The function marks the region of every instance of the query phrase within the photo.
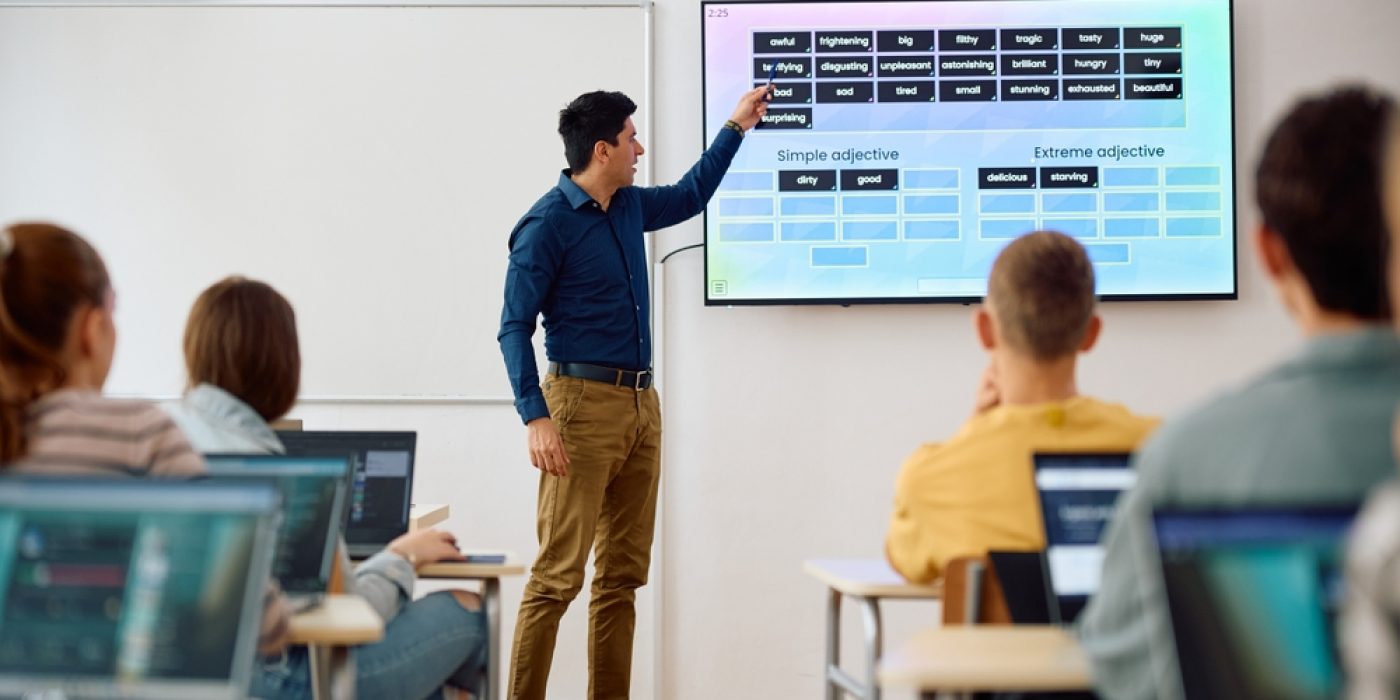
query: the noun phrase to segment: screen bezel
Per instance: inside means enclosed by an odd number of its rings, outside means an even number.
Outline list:
[[[1229,292],[1110,294],[1099,295],[1098,300],[1111,302],[1160,301],[1236,301],[1239,297],[1239,234],[1238,115],[1236,92],[1235,17],[1234,0],[1221,0],[1226,3],[1229,46],[1228,80],[1230,97],[1231,182],[1228,187],[1234,200],[1230,229],[1231,247],[1231,288]],[[784,298],[712,298],[710,291],[708,244],[709,240],[709,205],[708,201],[702,213],[702,241],[699,246],[703,254],[703,293],[705,306],[773,306],[907,304],[967,304],[980,303],[985,299],[982,295],[942,296]],[[712,6],[744,4],[751,5],[822,4],[851,2],[855,0],[756,0],[752,2],[737,2],[733,0],[700,0],[701,44],[700,71],[701,99],[701,147],[708,148],[712,134],[705,107],[708,99],[705,67],[706,45],[706,20]],[[877,0],[883,2],[937,3],[1004,2],[1024,0]],[[1039,2],[1072,2],[1076,0],[1032,0]]]

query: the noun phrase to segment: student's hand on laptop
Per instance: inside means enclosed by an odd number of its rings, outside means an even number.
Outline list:
[[[998,384],[996,365],[992,363],[987,366],[982,375],[975,399],[974,415],[980,414],[999,406],[1001,402],[1000,392]]]
[[[412,531],[395,539],[386,548],[408,560],[415,570],[423,566],[443,561],[464,561],[465,557],[458,549],[455,536],[449,532],[436,529],[423,529]]]
[[[532,465],[547,473],[558,476],[568,476],[567,466],[570,461],[559,431],[550,417],[541,417],[527,423],[527,442]]]

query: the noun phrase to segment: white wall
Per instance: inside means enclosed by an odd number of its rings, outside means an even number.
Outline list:
[[[650,620],[655,586],[641,597],[634,685],[638,699],[653,697],[652,652],[660,644],[660,694],[665,700],[808,698],[819,694],[824,596],[820,585],[801,574],[801,560],[814,557],[879,556],[896,468],[917,443],[949,435],[965,417],[983,361],[970,335],[969,309],[953,306],[703,308],[701,258],[690,251],[672,259],[658,284],[663,295],[666,445],[660,580],[662,618]],[[1168,416],[1215,389],[1254,372],[1296,346],[1296,338],[1257,272],[1249,246],[1242,244],[1240,301],[1109,305],[1104,341],[1083,366],[1083,390]],[[294,411],[311,428],[415,429],[420,433],[420,473],[414,500],[451,504],[450,526],[467,545],[511,548],[530,559],[534,551],[535,474],[523,455],[524,432],[510,406],[306,405]],[[1399,3],[1394,0],[1236,0],[1239,172],[1250,173],[1268,122],[1297,94],[1343,78],[1362,77],[1400,93]],[[656,121],[645,138],[660,181],[680,176],[700,150],[699,1],[658,0],[656,10]],[[550,696],[564,700],[585,696],[585,590],[561,627]],[[898,604],[886,609],[891,644],[934,617],[928,605]],[[659,234],[656,248],[662,252],[702,238],[698,220]],[[507,647],[523,580],[504,585]],[[1255,226],[1249,182],[1240,186],[1241,231]],[[857,659],[855,625],[844,654]],[[497,308],[501,300],[488,296],[476,302]]]
[[[129,342],[144,351],[121,354],[108,380],[109,391],[174,394],[180,386],[178,335],[192,297],[233,270],[277,286],[297,308],[303,336],[304,396],[475,395],[509,393],[492,327],[500,318],[499,305],[478,303],[483,296],[500,296],[507,236],[518,218],[558,176],[557,110],[564,97],[594,88],[605,72],[616,88],[637,94],[646,85],[646,12],[640,7],[538,7],[235,6],[9,7],[0,1],[0,195],[0,219],[50,217],[83,231],[105,256],[113,278],[123,291],[116,315]],[[534,47],[564,45],[580,34],[618,34],[614,40],[570,61]],[[483,96],[508,95],[513,112],[507,137],[500,138],[501,115],[483,107]],[[396,343],[361,342],[374,331]],[[511,55],[508,71],[494,65]]]

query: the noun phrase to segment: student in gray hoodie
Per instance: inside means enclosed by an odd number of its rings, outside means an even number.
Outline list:
[[[266,283],[231,276],[204,291],[195,303],[185,329],[184,350],[190,389],[171,414],[195,448],[203,452],[284,453],[284,447],[269,425],[293,408],[299,388],[300,356],[294,311],[285,298]],[[486,628],[478,597],[467,591],[441,591],[413,601],[416,568],[440,561],[462,559],[451,533],[430,529],[411,532],[391,542],[386,548],[352,570],[342,538],[338,554],[344,588],[365,598],[387,623],[382,641],[355,647],[356,692],[365,698],[454,696],[458,689],[476,689],[486,662]],[[276,698],[311,698],[309,663],[304,647],[293,647],[281,659],[263,664],[253,683],[254,696]]]

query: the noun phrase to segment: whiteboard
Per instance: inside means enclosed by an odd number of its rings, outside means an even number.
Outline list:
[[[266,280],[288,296],[297,312],[303,350],[303,397],[510,396],[497,341],[509,233],[517,219],[556,181],[565,160],[556,130],[558,110],[577,94],[596,89],[622,90],[644,105],[650,58],[647,10],[639,6],[132,6],[0,6],[0,222],[44,218],[74,228],[95,244],[107,262],[117,291],[118,352],[107,390],[118,394],[171,395],[184,387],[180,340],[189,307],[200,290],[230,273]],[[633,118],[645,135],[645,109]]]

